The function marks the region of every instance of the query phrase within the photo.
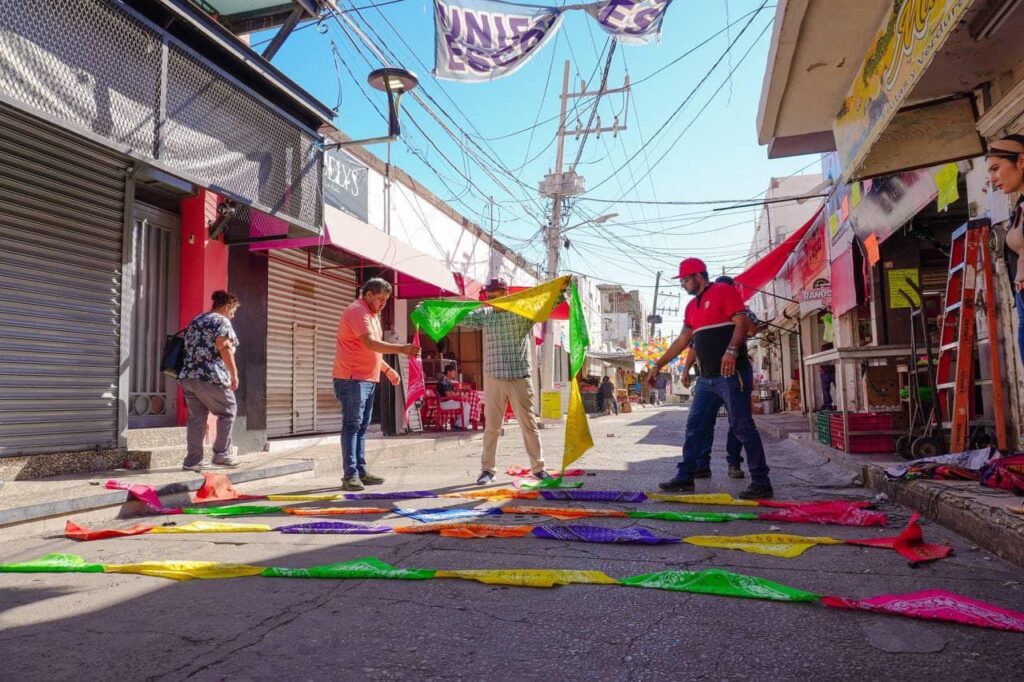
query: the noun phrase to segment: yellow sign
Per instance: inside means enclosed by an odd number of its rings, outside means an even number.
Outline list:
[[[953,203],[959,199],[958,182],[958,168],[956,163],[948,163],[933,172],[933,176],[938,189],[937,210],[942,213],[947,210],[949,205]]]
[[[920,305],[921,301],[916,291],[906,282],[909,280],[919,287],[919,269],[893,269],[887,271],[887,281],[889,292],[889,309],[910,308],[912,302],[915,307]]]
[[[844,182],[854,177],[874,143],[881,134],[974,0],[904,0],[895,2],[883,20],[833,124],[833,130]]]
[[[541,399],[541,415],[543,419],[549,419],[560,420],[562,417],[562,401],[561,392],[557,391],[543,391]]]

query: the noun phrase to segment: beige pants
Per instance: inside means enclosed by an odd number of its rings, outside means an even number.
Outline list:
[[[506,401],[510,403],[521,430],[524,445],[530,460],[531,471],[536,472],[544,469],[544,461],[539,431],[533,409],[534,392],[531,379],[502,380],[487,376],[484,393],[485,427],[482,458],[482,471],[495,473],[497,445],[503,423]]]

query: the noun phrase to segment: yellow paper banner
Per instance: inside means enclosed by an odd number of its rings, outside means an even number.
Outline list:
[[[564,452],[561,470],[564,471],[594,445],[578,384],[577,378],[572,377],[569,406],[564,439]]]
[[[487,301],[490,306],[520,315],[538,323],[546,321],[559,300],[561,293],[568,285],[570,276],[564,276],[531,288],[496,299]]]
[[[937,209],[940,213],[946,211],[950,205],[959,199],[958,182],[958,169],[956,163],[949,163],[944,165],[932,174],[938,188]]]
[[[723,505],[746,506],[758,506],[756,501],[736,499],[729,495],[724,493],[718,494],[690,494],[686,495],[655,493],[646,493],[648,498],[656,501],[700,505]]]
[[[149,533],[156,534],[189,533],[212,533],[245,532],[268,532],[273,530],[271,526],[263,524],[247,524],[203,521],[196,521],[192,523],[180,526],[156,526]]]
[[[536,499],[540,497],[540,493],[536,491],[527,491],[512,489],[492,489],[490,490],[468,491],[444,494],[440,497],[453,498],[494,499]]]
[[[548,588],[572,583],[585,584],[603,584],[610,585],[619,584],[618,581],[600,571],[521,569],[512,569],[508,570],[470,570],[436,571],[435,578],[457,578],[477,581],[488,584],[537,587]]]
[[[843,544],[843,541],[828,537],[801,536],[778,534],[758,534],[741,536],[694,536],[682,538],[683,542],[703,547],[712,548],[733,549],[753,553],[789,558],[794,558],[799,556],[808,549],[819,544]]]
[[[195,561],[151,561],[133,564],[112,564],[104,565],[104,571],[108,573],[135,574],[166,578],[174,580],[213,579],[242,577],[258,575],[264,571],[266,567],[238,564],[226,564],[217,562]]]

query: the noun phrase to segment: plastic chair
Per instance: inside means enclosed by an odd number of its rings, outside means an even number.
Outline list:
[[[425,395],[420,410],[422,426],[425,430],[429,427],[438,428],[438,416],[439,404],[437,395],[435,391],[431,389],[426,389]]]
[[[461,420],[463,416],[463,412],[461,396],[456,393],[450,393],[445,397],[444,402],[451,400],[458,402],[458,408],[445,409],[441,406],[442,400],[436,393],[432,392],[433,394],[433,400],[436,407],[436,411],[437,417],[435,426],[437,431],[442,431],[453,425],[456,420]]]

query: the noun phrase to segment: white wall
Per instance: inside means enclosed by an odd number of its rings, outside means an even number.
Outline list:
[[[393,180],[391,187],[391,209],[390,234],[423,252],[435,257],[451,270],[485,284],[492,276],[499,276],[514,286],[530,286],[538,283],[537,279],[505,254],[495,251],[495,264],[491,264],[492,250],[486,239],[475,234],[400,180]],[[384,176],[371,167],[368,172],[369,224],[385,231],[385,198]]]

